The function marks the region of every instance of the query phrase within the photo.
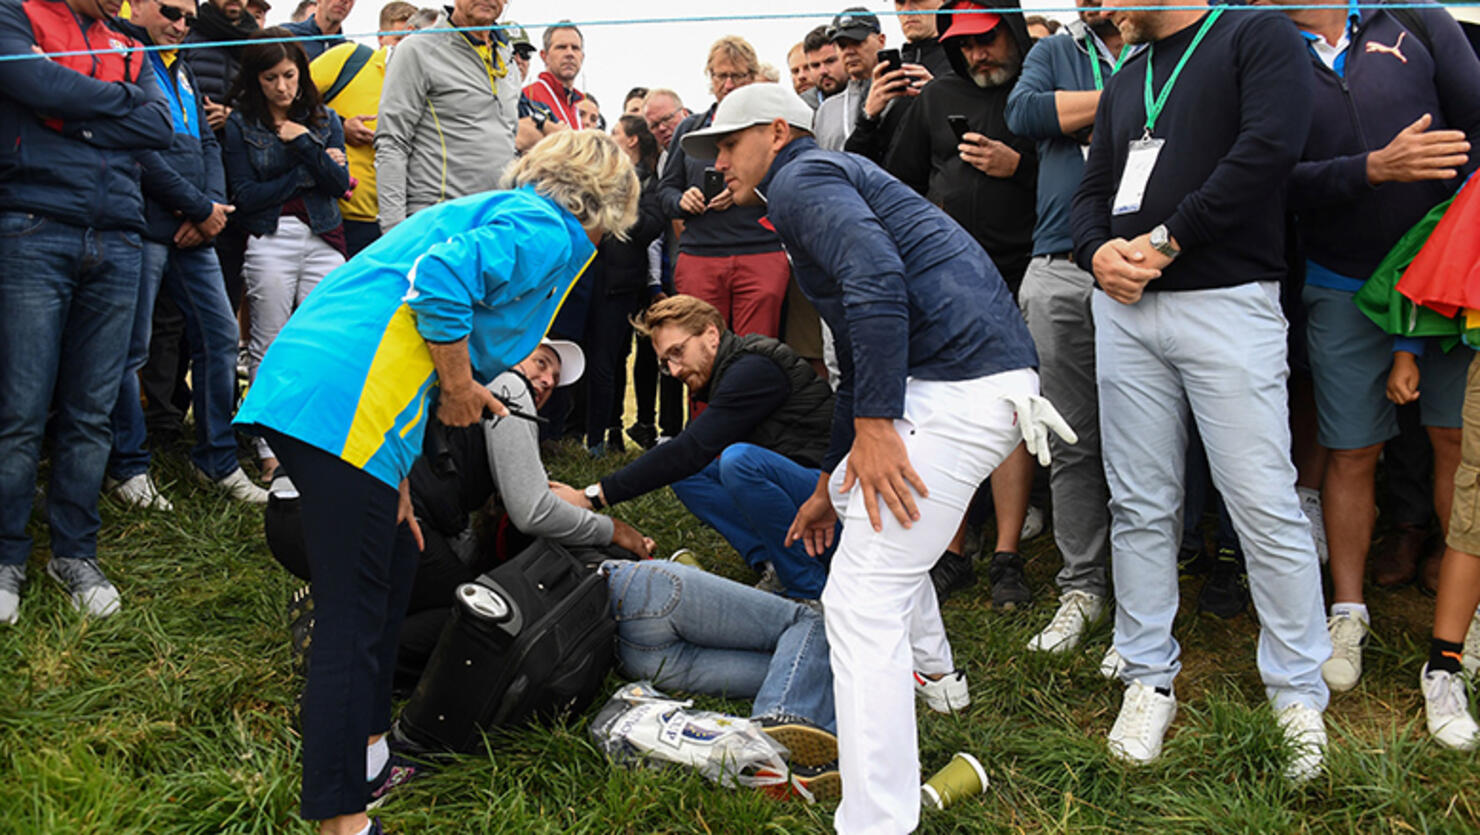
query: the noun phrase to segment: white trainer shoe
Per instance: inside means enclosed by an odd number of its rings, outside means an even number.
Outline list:
[[[1022,528],[1020,532],[1020,542],[1026,542],[1035,538],[1044,532],[1046,525],[1046,517],[1044,512],[1041,508],[1030,505],[1027,510]]]
[[[1099,667],[1099,672],[1102,677],[1108,680],[1115,680],[1120,678],[1126,666],[1123,658],[1112,644],[1101,660]]]
[[[1105,597],[1080,590],[1073,590],[1061,594],[1058,609],[1048,625],[1030,640],[1027,647],[1030,651],[1040,651],[1058,653],[1070,651],[1077,647],[1089,625],[1098,620],[1104,612]]]
[[[970,705],[969,689],[964,672],[958,669],[941,677],[937,680],[933,680],[918,672],[913,673],[916,695],[925,702],[929,708],[939,713],[948,714],[961,711]]]
[[[1473,676],[1480,672],[1480,608],[1477,608],[1467,632],[1463,646],[1462,665],[1466,671]]]
[[[222,490],[232,499],[252,504],[266,504],[269,496],[268,492],[254,483],[241,468],[237,467],[229,474],[219,479],[214,479],[198,468],[194,469],[197,475],[202,480],[214,485]]]
[[[110,488],[111,494],[119,501],[131,507],[169,512],[174,510],[172,503],[160,493],[147,472],[130,477],[122,482],[113,482]]]
[[[1144,764],[1155,760],[1161,753],[1164,736],[1176,713],[1175,695],[1162,695],[1153,687],[1137,681],[1129,684],[1126,688],[1121,709],[1108,737],[1109,750],[1114,757],[1136,764]]]
[[[1466,687],[1462,677],[1442,670],[1430,671],[1427,664],[1423,668],[1420,682],[1425,700],[1425,712],[1429,731],[1440,744],[1456,750],[1472,750],[1480,739],[1480,728],[1469,711]]]
[[[1369,625],[1354,614],[1342,613],[1328,618],[1327,624],[1332,646],[1332,655],[1321,667],[1322,676],[1330,689],[1335,692],[1345,692],[1350,690],[1359,682],[1362,671],[1362,651],[1370,630]]]
[[[1310,523],[1313,541],[1319,560],[1323,565],[1329,562],[1329,550],[1326,532],[1324,525],[1323,506],[1320,492],[1314,488],[1297,487],[1301,508]]]
[[[1328,739],[1322,713],[1304,704],[1294,702],[1277,712],[1277,720],[1291,749],[1291,758],[1285,772],[1286,778],[1297,783],[1304,783],[1320,774]]]

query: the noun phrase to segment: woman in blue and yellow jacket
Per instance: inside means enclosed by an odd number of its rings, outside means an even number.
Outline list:
[[[505,191],[486,192],[433,206],[416,213],[324,279],[279,334],[264,358],[236,422],[266,437],[300,494],[304,534],[313,584],[315,625],[302,711],[304,773],[302,815],[324,821],[321,831],[360,831],[368,796],[401,773],[388,762],[383,735],[390,725],[390,697],[398,628],[407,603],[420,535],[411,511],[406,476],[419,453],[429,408],[448,426],[470,426],[487,411],[507,412],[483,384],[528,355],[543,336],[565,295],[595,254],[594,242],[607,233],[623,234],[636,218],[639,186],[627,156],[610,138],[591,131],[552,134],[504,174]]]

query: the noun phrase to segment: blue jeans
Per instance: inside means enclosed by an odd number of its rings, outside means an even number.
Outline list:
[[[617,657],[628,676],[652,680],[659,688],[736,698],[753,698],[752,716],[793,715],[833,732],[835,728],[833,682],[823,618],[812,609],[683,564],[663,561],[608,561],[602,565],[609,578],[610,610],[618,625]]]
[[[33,544],[26,531],[34,499],[39,460],[50,408],[55,408],[47,508],[53,556],[95,559],[99,525],[98,500],[111,443],[108,415],[116,403],[140,280],[141,242],[137,233],[88,229],[25,212],[4,211],[0,213],[0,564],[25,564]]]
[[[748,443],[737,443],[726,448],[720,456],[698,473],[671,485],[678,497],[696,517],[715,528],[753,568],[769,560],[788,596],[801,599],[818,599],[827,580],[826,564],[831,559],[831,549],[819,559],[808,556],[801,541],[788,548],[783,546],[786,533],[799,508],[814,492],[821,471],[801,466],[782,455]]]
[[[235,437],[231,422],[235,398],[238,327],[227,296],[217,255],[212,247],[185,249],[145,240],[137,303],[119,395],[112,413],[113,445],[107,473],[119,482],[148,471],[150,461],[145,418],[140,401],[138,372],[148,360],[156,295],[161,286],[183,314],[191,355],[193,411],[197,441],[190,455],[196,466],[213,479],[221,479],[238,468]]]

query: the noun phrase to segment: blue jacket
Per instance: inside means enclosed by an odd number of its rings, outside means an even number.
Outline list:
[[[298,42],[310,62],[328,49],[347,41],[342,33],[326,38],[322,37],[325,33],[318,27],[315,13],[302,21],[283,24],[283,28],[296,35],[305,36],[312,39],[306,39]]]
[[[1090,64],[1092,53],[1100,62],[1103,79],[1108,82],[1114,67],[1104,60],[1085,24],[1076,20],[1067,25],[1067,37],[1052,37],[1039,40],[1026,55],[1018,82],[1008,96],[1005,113],[1007,126],[1014,134],[1037,141],[1038,169],[1035,226],[1033,232],[1033,255],[1068,253],[1074,248],[1070,226],[1070,206],[1083,174],[1086,143],[1061,131],[1055,97],[1057,91],[1091,91],[1095,89],[1093,72]]]
[[[1427,49],[1423,38],[1408,31],[1389,9],[1363,9],[1351,37],[1342,78],[1311,53],[1314,74],[1313,119],[1302,157],[1291,177],[1290,198],[1307,258],[1330,271],[1354,279],[1353,290],[1367,279],[1398,240],[1435,205],[1447,199],[1480,162],[1480,64],[1458,25],[1444,9],[1437,7],[1413,10],[1424,23],[1439,61]],[[1471,144],[1469,161],[1457,179],[1369,185],[1366,172],[1367,153],[1381,148],[1426,112],[1434,117],[1431,129],[1457,129],[1466,133]],[[1368,48],[1397,44],[1404,60],[1392,54]]]
[[[167,67],[159,52],[149,52],[148,56],[152,71],[168,102],[173,125],[172,145],[164,151],[149,151],[139,154],[145,203],[146,239],[170,244],[183,219],[199,223],[210,216],[213,203],[225,203],[225,180],[219,145],[207,123],[204,107],[194,75],[182,57],[177,57],[172,67]],[[152,44],[145,29],[120,19],[115,26],[145,44]]]
[[[141,51],[0,61],[0,210],[29,212],[82,227],[143,232],[144,210],[137,151],[168,148],[171,136],[169,108]],[[31,55],[34,47],[50,52],[139,46],[136,42],[95,20],[76,16],[62,0],[0,0],[0,55]]]
[[[820,150],[813,139],[795,139],[779,152],[759,190],[768,201],[768,217],[783,240],[798,284],[833,331],[841,373],[834,418],[832,446],[822,464],[829,472],[851,445],[853,417],[902,417],[907,377],[929,380],[966,380],[1037,365],[1037,357],[1024,321],[991,259],[971,235],[937,207],[863,156]]]
[[[250,233],[259,236],[275,233],[283,204],[295,197],[303,197],[313,233],[322,234],[342,224],[337,202],[349,188],[349,175],[346,167],[333,162],[324,151],[332,146],[344,150],[343,126],[335,112],[326,109],[326,122],[286,144],[274,131],[245,119],[239,110],[233,110],[226,123],[224,137],[226,171],[235,210],[233,220]]]
[[[466,338],[474,378],[483,385],[533,352],[566,295],[596,252],[577,218],[530,187],[515,190],[485,192],[428,207],[409,217],[321,281],[271,344],[235,422],[240,425],[269,427],[337,456],[394,487],[406,476],[421,449],[430,396],[437,379],[427,342],[447,343]]]

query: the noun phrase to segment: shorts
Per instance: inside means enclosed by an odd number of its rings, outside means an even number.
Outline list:
[[[1480,554],[1480,353],[1471,358],[1464,393],[1463,424],[1461,459],[1455,474],[1455,487],[1447,540],[1448,547],[1470,554]]]
[[[1399,434],[1395,405],[1386,398],[1387,379],[1392,366],[1393,339],[1357,308],[1352,293],[1308,284],[1301,293],[1308,315],[1306,331],[1317,412],[1319,442],[1330,449],[1357,449],[1379,444]],[[1427,427],[1460,428],[1464,396],[1463,382],[1472,352],[1459,345],[1444,353],[1433,339],[1418,360],[1420,375],[1420,423]]]

